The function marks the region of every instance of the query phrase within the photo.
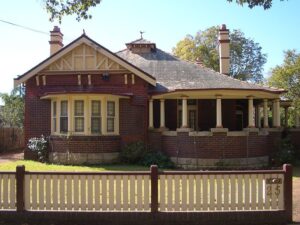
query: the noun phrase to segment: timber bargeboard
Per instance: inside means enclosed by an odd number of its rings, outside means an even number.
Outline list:
[[[19,77],[14,80],[14,86],[16,86],[35,76],[35,75],[42,74],[47,72],[84,71],[88,72],[90,71],[109,72],[110,70],[123,72],[128,71],[136,75],[149,83],[154,86],[157,84],[155,78],[143,71],[127,62],[105,48],[95,42],[83,34],[82,36],[71,43],[62,49],[58,52],[48,58],[38,65]]]

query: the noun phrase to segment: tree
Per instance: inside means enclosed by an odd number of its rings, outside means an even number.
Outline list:
[[[9,94],[4,93],[0,93],[0,97],[4,103],[0,111],[0,117],[4,126],[17,127],[23,128],[24,114],[24,89],[20,87],[15,89]]]
[[[300,110],[300,53],[299,53],[295,50],[288,50],[284,52],[284,60],[282,64],[277,66],[271,70],[271,75],[268,80],[268,84],[275,87],[280,88],[287,90],[283,97],[286,99],[292,100],[294,108],[299,114]]]
[[[262,49],[259,44],[250,39],[245,37],[244,33],[239,30],[233,30],[230,34],[230,61],[231,59],[230,68],[230,76],[238,79],[256,82],[261,82],[263,79],[263,67],[266,62],[266,54],[262,54]],[[182,40],[178,42],[175,48],[173,48],[173,54],[184,60],[193,61],[200,59],[206,67],[219,71],[218,33],[219,28],[216,25],[203,31],[200,30],[195,36],[188,35]]]
[[[50,15],[50,21],[52,22],[56,19],[58,19],[60,23],[61,21],[63,16],[76,14],[76,20],[79,21],[82,19],[89,19],[92,17],[88,12],[92,6],[93,8],[99,4],[100,4],[101,0],[43,0],[45,4],[45,7],[47,11]]]
[[[253,7],[258,6],[263,7],[265,10],[271,8],[273,0],[235,0],[237,4],[241,5],[242,7],[244,4],[248,5],[248,7],[252,9]],[[232,2],[234,0],[227,0],[228,2]],[[279,1],[283,1],[285,0],[281,0]]]

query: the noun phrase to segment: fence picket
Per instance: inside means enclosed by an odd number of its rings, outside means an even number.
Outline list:
[[[195,209],[196,211],[200,211],[201,209],[201,177],[202,179],[201,175],[195,175],[195,190],[196,194],[195,201]]]
[[[129,200],[130,209],[131,211],[135,210],[136,205],[135,200],[135,196],[136,198],[135,193],[136,193],[135,190],[135,176],[130,176],[130,197],[129,195],[130,202]]]
[[[11,209],[15,209],[16,207],[16,191],[15,184],[16,180],[15,175],[9,175],[10,185],[10,203],[9,208]],[[1,209],[1,205],[0,203],[0,207]],[[1,182],[0,184],[1,186]]]
[[[187,175],[182,175],[181,186],[182,184],[182,188],[181,195],[182,193],[181,202],[181,209],[182,211],[186,211],[187,209]]]
[[[264,209],[265,209],[269,210],[271,207],[271,199],[273,190],[272,189],[272,185],[268,184],[267,183],[267,179],[271,178],[270,174],[266,174],[264,177],[265,191],[265,205]]]
[[[31,175],[25,175],[25,189],[24,187],[25,195],[24,193],[25,197],[25,210],[30,210],[31,208],[31,199],[30,201],[31,195]]]
[[[58,177],[57,175],[53,175],[53,183],[52,181],[53,188],[52,186],[53,194],[53,210],[58,210]]]
[[[271,209],[277,209],[278,204],[277,203],[277,196],[276,192],[277,193],[276,189],[278,185],[276,184],[271,184],[272,188],[271,204]],[[274,180],[274,178],[276,179],[279,177],[275,174],[271,174],[271,176]]]
[[[265,201],[264,200],[265,198],[264,193],[264,189],[265,187],[263,182],[264,178],[262,174],[258,174],[257,179],[257,209],[259,210],[263,210],[264,208]]]
[[[102,202],[101,206],[102,204],[102,210],[107,210],[107,176],[105,175],[104,174],[101,178],[101,184],[102,196],[101,200],[102,198],[101,204]]]
[[[0,174],[0,209],[2,209],[3,205],[2,201],[3,199],[2,191],[3,189],[3,182],[2,181],[3,175]]]
[[[8,176],[9,175],[5,174],[3,176],[3,208],[7,209],[9,205],[8,193],[9,189],[9,181]]]
[[[38,179],[39,196],[39,201],[38,208],[39,210],[43,210],[45,206],[44,203],[45,203],[44,200],[44,191],[45,193],[44,186],[44,176],[42,175],[37,177]]]
[[[118,210],[120,210],[122,206],[121,203],[122,203],[121,200],[121,194],[123,191],[123,189],[121,185],[121,177],[122,176],[118,175],[116,177],[116,195],[115,199],[116,201],[116,205],[115,209]]]
[[[223,196],[224,200],[223,209],[225,210],[229,210],[229,198],[230,194],[233,194],[229,192],[229,175],[224,175],[223,178],[224,185],[224,189],[223,193],[224,197]]]
[[[161,175],[159,176],[160,182],[159,181],[160,189],[160,209],[161,211],[165,211],[166,206],[165,201],[165,194],[166,190],[165,179],[165,175]]]
[[[150,208],[149,200],[150,196],[149,197],[150,189],[149,176],[147,175],[145,175],[143,180],[144,180],[144,204],[143,206],[144,210],[149,210]]]
[[[244,208],[245,210],[249,210],[250,208],[250,184],[249,180],[250,182],[250,177],[249,175],[245,175],[244,178],[244,197],[245,195],[244,200]]]
[[[74,187],[74,210],[79,210],[81,208],[79,198],[80,198],[79,195],[80,186],[79,181],[79,176],[74,176],[74,185],[73,183]]]
[[[217,191],[216,192],[217,196],[216,201],[216,208],[217,210],[221,210],[222,208],[222,203],[223,193],[224,195],[222,185],[223,177],[221,175],[217,175],[216,178]]]
[[[66,209],[65,208],[65,179],[64,175],[60,175],[59,178],[59,197],[60,199],[59,204],[59,208],[62,210]]]
[[[143,186],[142,181],[142,177],[143,176],[139,175],[137,177],[136,183],[137,181],[137,190],[136,194],[137,198],[137,208],[138,210],[142,210],[143,200],[143,192],[142,190]]]
[[[214,175],[210,175],[212,176],[209,176],[209,210],[214,210],[215,208],[215,182]]]
[[[108,187],[109,195],[109,210],[114,210],[114,198],[115,194],[114,183],[114,176],[109,176],[109,184],[108,182],[109,188]]]
[[[51,197],[52,199],[51,192],[51,176],[49,175],[45,175],[45,209],[47,210],[51,210],[52,206],[51,208]]]
[[[99,210],[100,208],[100,191],[99,176],[95,176],[94,179],[94,183],[95,199],[94,197],[95,205],[95,210]]]
[[[238,195],[237,204],[237,208],[238,210],[242,210],[243,209],[244,201],[243,186],[243,175],[237,175],[237,191]]]
[[[174,175],[174,196],[175,194],[174,199],[174,210],[176,211],[180,211],[180,195],[181,191],[180,182],[180,175]]]
[[[94,202],[93,204],[94,199],[93,188],[93,177],[91,174],[89,177],[88,175],[87,184],[87,209],[89,210],[93,210],[94,206]]]
[[[188,178],[188,197],[189,195],[188,204],[188,209],[189,211],[193,211],[195,206],[194,205],[194,198],[195,200],[194,193],[194,185],[195,187],[194,180],[194,175],[189,175]]]
[[[80,193],[81,199],[81,210],[86,210],[87,208],[87,202],[86,187],[87,183],[86,185],[86,177],[85,175],[81,175],[80,178],[80,187],[81,195]]]
[[[236,210],[237,203],[236,202],[237,197],[236,188],[236,183],[237,185],[236,179],[236,175],[230,175],[230,210]]]
[[[284,182],[284,177],[281,173],[279,176],[279,177],[282,181],[283,182],[279,185],[279,189],[276,190],[279,192],[278,195],[278,209],[280,210],[284,209],[284,184],[283,186]]]
[[[74,176],[66,176],[66,208],[67,210],[71,210],[73,209],[72,196],[74,196],[73,192],[72,181],[74,178]]]
[[[251,210],[256,210],[256,202],[257,196],[256,198],[257,192],[257,187],[256,176],[257,175],[253,174],[249,177],[251,177]]]
[[[128,206],[128,176],[126,175],[124,176],[123,177],[123,210],[127,210],[129,209]]]
[[[168,211],[173,211],[173,175],[169,175],[171,176],[167,176],[167,207]]]
[[[203,199],[202,210],[206,211],[207,209],[208,211],[208,194],[209,196],[208,189],[208,175],[203,175],[203,179],[202,183],[203,189],[202,197]]]
[[[31,190],[32,200],[32,208],[33,210],[37,210],[37,205],[38,207],[37,200],[37,175],[32,175],[32,186],[31,188],[32,192]]]

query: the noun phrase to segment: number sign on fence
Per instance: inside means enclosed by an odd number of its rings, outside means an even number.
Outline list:
[[[35,211],[112,211],[166,212],[191,211],[195,212],[206,211],[247,211],[286,210],[290,219],[292,214],[292,169],[290,165],[284,165],[283,170],[247,171],[170,171],[158,172],[157,166],[152,166],[150,172],[103,172],[99,173],[81,172],[33,172],[25,171],[25,166],[17,167],[17,172],[0,172],[0,210]]]

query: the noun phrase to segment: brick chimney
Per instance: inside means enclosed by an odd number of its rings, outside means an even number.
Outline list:
[[[219,55],[220,69],[220,73],[224,74],[229,75],[230,63],[230,49],[229,45],[230,41],[229,36],[229,30],[227,29],[225,24],[223,24],[220,26],[218,38],[219,42]]]
[[[49,40],[50,46],[50,55],[52,55],[56,53],[58,51],[63,47],[63,34],[61,32],[59,27],[55,25],[52,31],[50,31],[50,42]]]

